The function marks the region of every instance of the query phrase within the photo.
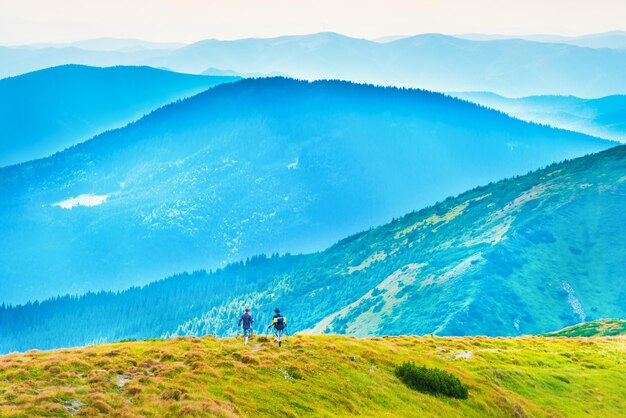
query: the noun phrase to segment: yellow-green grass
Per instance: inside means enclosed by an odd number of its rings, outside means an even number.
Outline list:
[[[291,336],[281,348],[263,338],[256,338],[250,346],[244,346],[241,339],[191,338],[123,342],[70,349],[0,356],[0,416],[51,416],[107,414],[121,416],[282,416],[446,416],[540,416],[561,417],[586,416],[619,417],[626,413],[626,337],[583,338],[539,337],[504,338],[471,337],[457,338],[423,337],[391,337],[360,339],[328,335],[314,336]],[[469,400],[458,400],[419,393],[404,386],[394,375],[394,366],[408,360],[449,371],[469,386]]]
[[[586,322],[564,328],[563,329],[545,334],[547,336],[581,337],[611,336],[622,335],[626,335],[626,320],[616,319],[601,319],[587,322]]]

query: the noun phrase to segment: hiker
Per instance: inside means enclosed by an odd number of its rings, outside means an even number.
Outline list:
[[[274,310],[275,314],[272,323],[268,327],[268,331],[272,326],[274,329],[274,334],[279,347],[281,346],[282,342],[281,340],[283,332],[287,326],[287,318],[280,314],[280,310],[277,308]]]
[[[241,317],[238,324],[240,328],[243,325],[244,344],[247,345],[250,337],[252,333],[252,325],[254,321],[253,317],[250,314],[250,309],[246,308],[244,313]]]

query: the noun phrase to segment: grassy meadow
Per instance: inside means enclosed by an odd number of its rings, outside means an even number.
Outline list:
[[[248,347],[239,339],[206,337],[122,342],[78,348],[10,354],[0,357],[0,417],[109,415],[126,417],[153,416],[282,416],[443,416],[562,417],[587,416],[618,417],[626,412],[626,338],[622,336],[590,338],[538,337],[502,338],[472,337],[389,337],[360,339],[331,335],[289,337],[281,349],[264,337],[256,337]],[[469,399],[459,400],[425,394],[406,388],[394,374],[394,367],[405,361],[440,368],[457,376],[469,388]]]

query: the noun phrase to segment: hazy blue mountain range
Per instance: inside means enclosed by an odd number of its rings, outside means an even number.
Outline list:
[[[0,70],[0,76],[17,74],[62,63],[79,63],[93,65],[140,64],[190,73],[200,73],[212,68],[246,74],[285,74],[293,77],[309,79],[341,79],[385,85],[416,87],[439,91],[490,91],[513,97],[543,94],[571,94],[583,97],[594,97],[626,93],[626,50],[612,49],[595,49],[566,44],[538,42],[516,39],[477,41],[436,34],[417,35],[385,43],[353,38],[333,33],[318,34],[261,39],[244,39],[231,41],[207,40],[176,49],[127,51],[88,51],[76,48],[0,48],[0,60],[7,63]]]
[[[270,73],[266,74],[262,73],[241,73],[231,70],[227,70],[215,68],[209,68],[199,73],[203,75],[218,76],[234,76],[244,78],[249,78],[272,77],[284,77],[288,76],[287,74],[277,73]]]
[[[472,40],[492,40],[515,39],[521,39],[538,42],[567,44],[591,48],[601,48],[626,49],[626,32],[622,31],[612,31],[608,32],[578,36],[540,35],[496,35],[470,34],[456,35],[461,38]]]
[[[6,46],[0,46],[0,78],[19,75],[52,67],[70,64],[78,64],[92,66],[106,67],[122,65],[133,66],[142,66],[150,58],[158,57],[167,52],[162,50],[114,51],[86,50],[74,46],[58,47],[44,47],[38,48],[34,47]]]
[[[0,282],[3,302],[22,302],[59,294],[121,288],[149,282],[176,272],[211,267],[259,253],[314,251],[325,247],[340,238],[480,184],[528,171],[561,159],[575,157],[611,147],[610,142],[572,132],[526,123],[468,102],[425,91],[375,87],[336,81],[308,82],[280,78],[250,79],[220,85],[186,100],[166,106],[124,128],[108,132],[48,158],[0,169],[0,195],[11,197],[0,200]]]
[[[137,39],[103,37],[101,38],[96,38],[64,43],[51,43],[24,45],[22,47],[39,48],[46,48],[50,47],[59,48],[72,47],[95,51],[134,51],[150,49],[172,49],[181,47],[187,45],[182,43],[168,42],[154,42]]]
[[[495,109],[500,110],[514,117],[566,129],[573,130],[591,135],[622,142],[626,142],[626,95],[616,95],[595,99],[584,99],[572,96],[536,96],[514,99],[501,96],[491,93],[472,92],[468,93],[450,93],[455,96]]]
[[[359,336],[410,334],[461,335],[517,335],[544,332],[603,317],[626,318],[626,255],[622,249],[626,234],[626,217],[622,216],[626,198],[626,145],[596,154],[557,164],[526,175],[483,186],[401,218],[383,226],[348,237],[323,252],[299,256],[256,257],[212,273],[202,271],[179,275],[142,287],[118,293],[101,292],[80,297],[64,297],[22,306],[0,308],[0,352],[77,345],[123,339],[181,335],[232,335],[236,330],[236,320],[244,307],[252,307],[259,333],[277,305],[289,319],[289,332],[342,333]],[[406,190],[415,187],[407,181]]]
[[[212,77],[183,74],[146,67],[117,67],[101,68],[72,65],[65,65],[0,80],[0,167],[46,156],[88,139],[103,131],[122,126],[167,103],[196,94],[220,83],[237,80],[237,77]]]

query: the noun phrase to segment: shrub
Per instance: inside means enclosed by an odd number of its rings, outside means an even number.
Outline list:
[[[401,365],[396,367],[395,372],[396,376],[405,384],[410,388],[421,392],[433,394],[441,394],[450,397],[461,399],[467,399],[468,395],[467,387],[461,383],[457,377],[446,371],[435,368],[430,369],[424,366],[418,366],[412,362],[405,362]]]

